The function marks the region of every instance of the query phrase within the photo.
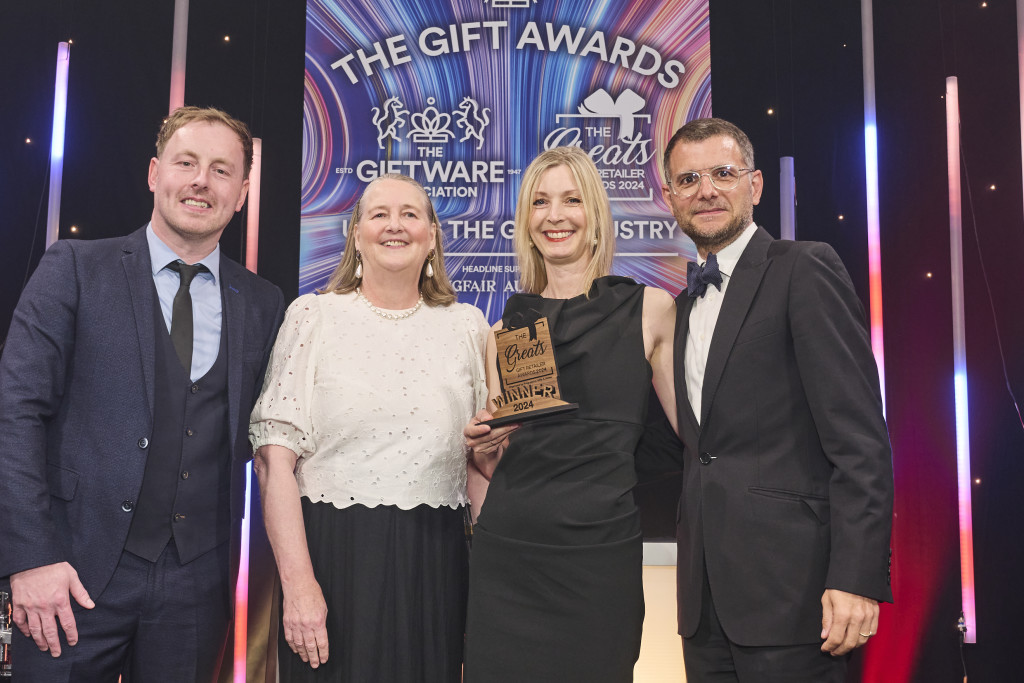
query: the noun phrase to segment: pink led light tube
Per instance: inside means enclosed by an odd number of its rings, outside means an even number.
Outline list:
[[[886,402],[882,293],[882,274],[880,248],[879,186],[878,169],[878,149],[876,115],[872,0],[861,0],[862,33],[862,49],[864,92],[865,152],[868,254],[869,262],[869,299],[871,344],[878,371],[884,414]]]
[[[60,206],[62,183],[68,84],[70,46],[69,42],[60,42],[58,46],[52,128],[49,194],[47,220],[46,245],[48,247],[55,243],[59,237]]]
[[[976,643],[977,627],[975,609],[975,595],[971,490],[968,393],[965,341],[960,166],[960,126],[957,77],[948,77],[946,81],[947,146],[949,202],[951,274],[954,356],[954,386],[960,550],[962,606],[967,629],[963,639],[968,643]]]

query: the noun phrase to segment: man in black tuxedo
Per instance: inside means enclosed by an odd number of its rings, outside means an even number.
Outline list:
[[[187,107],[176,110],[162,125],[147,177],[155,204],[150,223],[125,237],[100,240],[62,240],[45,252],[16,309],[0,366],[0,578],[10,577],[15,625],[11,664],[17,681],[115,681],[123,674],[135,681],[207,681],[215,678],[227,639],[244,496],[244,465],[251,455],[247,423],[284,310],[281,290],[219,253],[219,236],[246,199],[253,141],[246,125],[218,110]]]
[[[816,683],[845,680],[848,653],[877,633],[879,601],[892,601],[888,570],[893,490],[891,455],[877,376],[862,305],[835,250],[825,244],[776,240],[752,222],[753,206],[759,202],[763,184],[748,137],[734,125],[716,118],[686,123],[669,141],[664,156],[665,184],[661,190],[683,232],[696,244],[700,263],[690,263],[687,288],[677,300],[675,373],[679,435],[683,443],[683,486],[677,531],[679,623],[688,678],[692,682]]]

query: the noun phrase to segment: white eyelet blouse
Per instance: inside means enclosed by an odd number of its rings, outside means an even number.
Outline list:
[[[260,397],[251,415],[249,435],[254,450],[268,443],[290,448],[298,457],[296,476],[300,493],[311,500],[332,503],[335,507],[393,505],[405,510],[420,505],[456,507],[467,504],[465,447],[461,429],[486,401],[484,350],[489,328],[479,308],[463,303],[438,308],[424,305],[409,317],[392,321],[380,317],[353,294],[302,295],[290,305],[275,344]]]

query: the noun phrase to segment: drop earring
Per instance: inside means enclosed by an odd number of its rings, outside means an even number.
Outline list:
[[[432,262],[435,256],[434,250],[431,250],[428,255],[425,272],[427,278],[432,278],[434,275],[434,271],[432,266]]]
[[[356,251],[356,255],[357,265],[355,269],[355,278],[358,280],[362,278],[362,268],[361,253],[358,251]]]

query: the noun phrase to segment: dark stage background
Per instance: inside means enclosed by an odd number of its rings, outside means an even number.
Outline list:
[[[972,682],[1020,680],[1020,665],[1015,662],[1024,599],[1015,586],[1024,565],[1023,522],[1024,433],[1008,389],[1024,394],[1024,251],[1014,2],[1004,0],[914,0],[882,1],[874,6],[888,420],[894,453],[896,485],[893,580],[897,604],[884,607],[880,633],[856,660],[854,680],[930,683],[963,679],[956,625],[960,596],[946,174],[944,78],[960,77],[964,180],[964,257],[970,404],[973,495],[978,644],[966,646],[966,659]],[[0,339],[4,339],[19,292],[42,252],[45,231],[49,146],[57,42],[73,38],[61,222],[61,238],[120,236],[147,222],[152,206],[145,175],[159,121],[167,113],[173,5],[172,0],[6,1],[0,7]],[[848,0],[711,0],[713,106],[715,114],[735,122],[751,134],[767,189],[754,218],[778,237],[778,156],[796,157],[798,237],[830,242],[843,258],[866,305],[868,288],[859,3]],[[299,0],[209,0],[191,2],[186,103],[219,106],[247,120],[264,144],[259,270],[293,298],[297,291],[305,4]],[[242,258],[241,217],[237,217],[221,242],[227,255]]]

